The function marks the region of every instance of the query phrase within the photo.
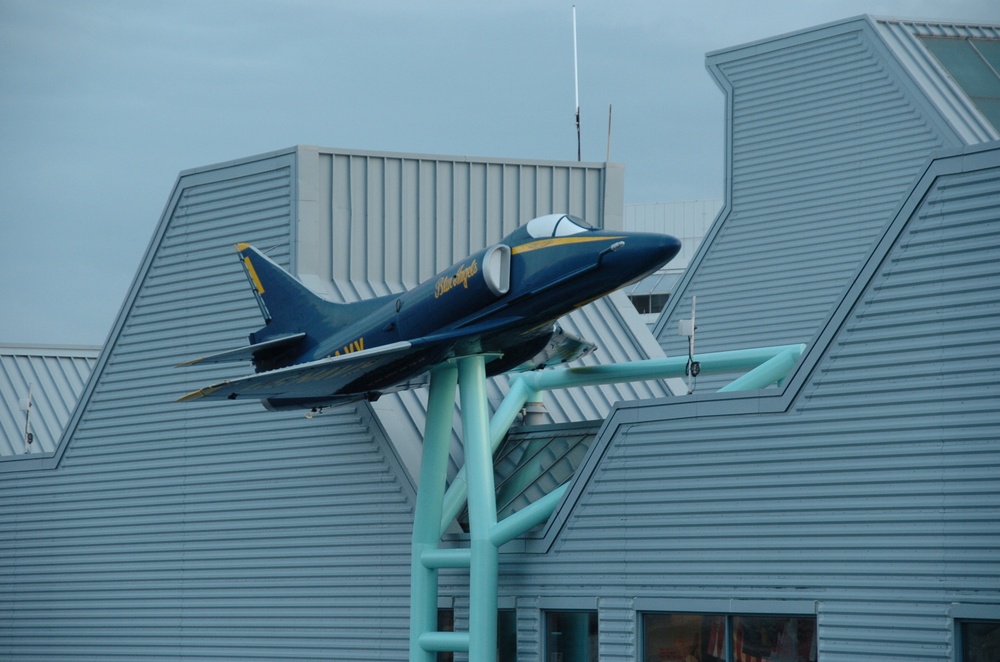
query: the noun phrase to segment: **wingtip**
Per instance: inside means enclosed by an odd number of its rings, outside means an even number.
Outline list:
[[[240,242],[235,245],[236,252],[241,253],[251,247],[250,243]]]
[[[176,402],[188,402],[204,398],[219,390],[231,382],[227,381],[222,383],[196,390],[185,395],[178,399]]]
[[[204,396],[203,389],[199,389],[199,390],[189,393],[177,399],[175,402],[189,402],[195,400],[200,399]]]

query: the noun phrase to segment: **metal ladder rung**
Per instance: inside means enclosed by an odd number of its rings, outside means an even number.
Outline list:
[[[470,636],[468,632],[425,632],[419,636],[418,643],[423,650],[430,652],[468,652],[470,647]]]
[[[429,569],[452,568],[469,568],[471,565],[471,548],[457,548],[455,549],[426,549],[421,554],[421,561],[424,566]]]

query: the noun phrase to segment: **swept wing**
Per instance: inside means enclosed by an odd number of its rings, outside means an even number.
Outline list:
[[[304,399],[324,397],[333,395],[360,377],[399,359],[411,350],[412,344],[408,342],[398,342],[382,346],[300,364],[222,382],[191,392],[178,400],[186,402],[203,399],[215,400],[247,398],[258,399]]]

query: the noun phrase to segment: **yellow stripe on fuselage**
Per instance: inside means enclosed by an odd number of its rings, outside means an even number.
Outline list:
[[[619,236],[568,236],[569,237],[546,238],[517,246],[511,247],[511,253],[514,254],[524,253],[551,247],[573,244],[582,243],[617,240],[623,238]]]

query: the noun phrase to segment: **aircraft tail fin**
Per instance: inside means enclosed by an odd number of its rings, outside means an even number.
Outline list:
[[[260,251],[249,244],[241,243],[236,246],[244,270],[265,321],[269,325],[276,322],[274,332],[294,332],[303,330],[292,326],[301,327],[311,312],[318,313],[319,309],[331,303],[320,297]]]
[[[391,295],[350,303],[331,302],[315,293],[256,248],[246,243],[236,244],[243,268],[267,326],[251,338],[252,344],[303,332],[310,333],[325,327],[326,332],[352,323],[369,312],[384,305],[395,297]]]

